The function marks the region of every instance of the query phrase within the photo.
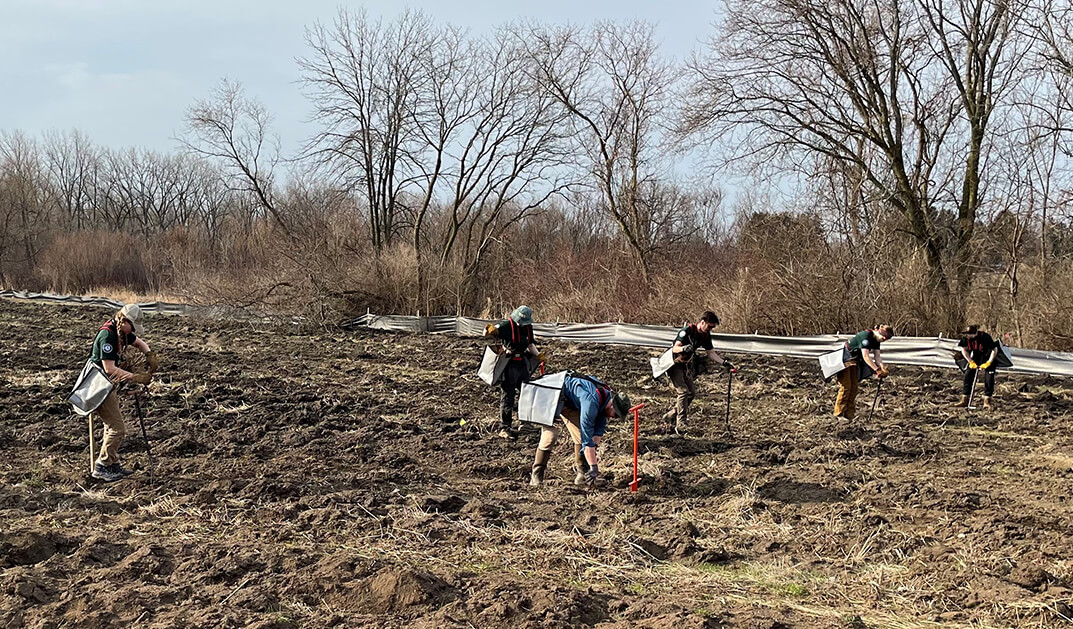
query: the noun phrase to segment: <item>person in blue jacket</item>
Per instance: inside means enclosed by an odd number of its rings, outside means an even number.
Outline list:
[[[560,414],[575,444],[575,484],[596,487],[606,485],[605,479],[600,475],[597,450],[606,430],[608,418],[625,418],[630,408],[630,402],[627,395],[613,391],[609,386],[595,378],[578,374],[570,374],[565,378]],[[553,425],[542,427],[540,440],[534,461],[530,484],[535,487],[542,484],[552,448],[562,430]]]

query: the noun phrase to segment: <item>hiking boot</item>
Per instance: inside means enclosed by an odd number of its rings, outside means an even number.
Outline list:
[[[504,439],[513,440],[517,438],[517,434],[509,427],[502,427],[498,434],[499,437]]]
[[[963,408],[968,406],[969,400],[969,396],[965,395],[962,395],[958,403],[953,406],[956,408]]]
[[[985,396],[983,399],[983,408],[986,410],[992,410],[993,408],[991,401],[993,397],[989,396]]]
[[[676,422],[677,418],[677,414],[674,408],[663,415],[663,421],[667,424],[674,426]]]
[[[125,476],[113,470],[116,465],[106,465],[96,461],[91,475],[92,477],[107,483],[117,481],[123,479]]]
[[[118,474],[122,477],[125,477],[133,474],[134,472],[125,468],[124,469],[120,463],[115,463],[110,466],[112,472]]]
[[[532,469],[530,482],[530,486],[534,487],[538,487],[542,485],[544,481],[545,473],[549,459],[552,451],[539,449],[536,452]]]

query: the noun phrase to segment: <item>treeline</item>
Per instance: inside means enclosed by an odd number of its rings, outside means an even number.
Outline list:
[[[191,105],[176,153],[104,149],[77,132],[31,137],[12,131],[0,136],[0,284],[75,293],[114,288],[175,295],[186,300],[300,312],[325,320],[362,311],[497,315],[524,301],[543,319],[677,323],[707,306],[721,312],[728,330],[802,334],[854,330],[882,319],[904,334],[948,334],[968,319],[1010,336],[1011,344],[1073,349],[1073,213],[1070,206],[1073,55],[1071,7],[1051,1],[890,0],[867,4],[846,0],[726,0],[711,42],[685,63],[662,55],[652,25],[604,23],[579,28],[515,23],[480,37],[409,11],[392,22],[342,10],[334,23],[311,26],[299,70],[318,130],[297,155],[281,155],[269,112],[232,80]],[[714,184],[725,174],[745,182],[722,188]]]

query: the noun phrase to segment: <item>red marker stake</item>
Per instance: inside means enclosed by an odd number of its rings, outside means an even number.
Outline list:
[[[629,409],[634,415],[635,421],[633,447],[634,445],[633,458],[633,479],[629,484],[629,488],[631,492],[636,492],[639,486],[638,465],[638,450],[639,428],[639,410],[646,405],[642,403]]]

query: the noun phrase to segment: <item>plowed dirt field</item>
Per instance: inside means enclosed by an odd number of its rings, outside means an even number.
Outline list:
[[[600,376],[649,405],[642,414],[641,489],[627,490],[633,427],[612,423],[601,459],[612,485],[595,493],[573,486],[569,440],[559,442],[545,487],[533,491],[527,482],[538,432],[528,426],[514,442],[495,436],[498,396],[475,377],[481,340],[150,316],[145,337],[162,356],[162,370],[145,395],[148,434],[156,461],[152,483],[129,396],[123,406],[131,425],[123,460],[142,469],[128,480],[104,486],[88,477],[87,426],[64,402],[107,310],[0,301],[0,322],[7,331],[0,346],[0,627],[650,627],[1009,627],[1064,626],[1073,615],[1073,383],[1065,379],[1000,375],[995,412],[953,410],[958,393],[957,371],[894,366],[873,419],[866,418],[875,383],[862,385],[862,413],[852,424],[829,416],[836,388],[821,381],[815,362],[733,355],[741,370],[734,382],[732,432],[723,430],[726,375],[707,375],[686,437],[655,430],[673,392],[648,377],[649,350],[614,346],[547,344],[550,365]]]

